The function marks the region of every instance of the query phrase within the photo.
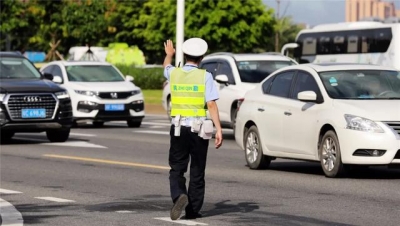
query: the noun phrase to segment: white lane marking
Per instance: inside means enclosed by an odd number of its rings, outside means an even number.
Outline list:
[[[94,148],[107,148],[107,147],[90,143],[89,142],[81,141],[66,141],[68,142],[64,142],[56,143],[58,142],[50,143],[42,143],[42,145],[46,145],[61,146],[79,147]]]
[[[15,191],[11,190],[3,189],[0,188],[0,193],[5,194],[19,194],[23,192]]]
[[[136,211],[122,210],[118,211],[115,212],[117,213],[135,213]]]
[[[2,226],[23,226],[23,218],[21,213],[10,203],[0,198],[0,214],[2,221]]]
[[[209,225],[207,224],[194,221],[186,220],[171,220],[171,218],[167,217],[163,217],[165,218],[154,218],[154,219],[170,222],[186,225]]]
[[[56,142],[48,143],[48,140],[43,139],[27,138],[12,138],[16,140],[28,141],[32,141],[41,142],[40,145],[62,146],[78,147],[95,148],[107,148],[107,147],[90,143],[89,142],[81,141],[72,141],[60,142]]]
[[[36,199],[40,199],[50,201],[63,203],[64,202],[74,202],[76,201],[64,199],[52,197],[35,197]]]
[[[95,134],[91,134],[79,133],[70,133],[70,135],[77,136],[93,137],[97,136]]]
[[[165,135],[169,135],[170,133],[171,132],[161,131],[152,131],[144,130],[141,130],[137,131],[132,131],[135,133],[139,133],[154,134]]]

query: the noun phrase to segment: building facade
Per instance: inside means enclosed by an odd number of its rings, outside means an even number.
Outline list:
[[[383,20],[388,18],[395,17],[400,17],[400,9],[396,10],[395,5],[393,1],[371,0],[346,0],[346,22],[352,22],[361,20],[367,18],[378,18]]]

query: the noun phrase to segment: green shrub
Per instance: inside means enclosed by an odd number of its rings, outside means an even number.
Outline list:
[[[123,76],[130,75],[134,77],[134,84],[142,89],[162,89],[164,81],[166,80],[163,74],[164,68],[160,67],[148,68],[144,68],[131,66],[121,65],[114,65],[125,75]]]

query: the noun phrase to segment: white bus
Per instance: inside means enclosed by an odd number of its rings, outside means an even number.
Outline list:
[[[368,21],[355,22],[319,25],[312,28],[300,31],[296,38],[296,43],[290,43],[283,46],[282,53],[285,54],[286,50],[293,48],[293,54],[296,61],[300,63],[326,63],[330,62],[351,63],[374,64],[392,67],[400,71],[400,23],[387,23]]]

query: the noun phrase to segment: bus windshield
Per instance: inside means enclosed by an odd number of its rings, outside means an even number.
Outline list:
[[[368,70],[340,70],[338,71],[320,72],[319,74],[326,89],[330,97],[336,99],[400,99],[400,71]]]

